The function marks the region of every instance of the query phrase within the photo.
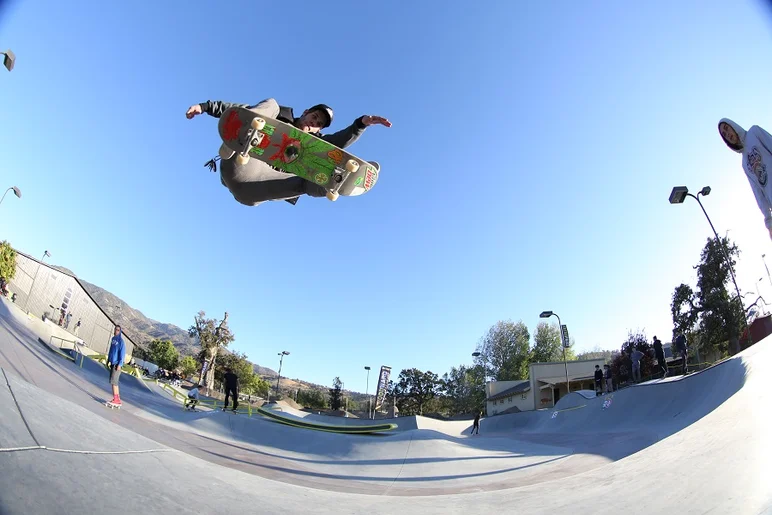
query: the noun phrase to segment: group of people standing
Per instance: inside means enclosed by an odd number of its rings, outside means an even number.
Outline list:
[[[596,394],[599,395],[613,391],[613,375],[609,364],[605,364],[603,371],[597,364],[594,376]],[[665,354],[665,350],[661,341],[654,335],[653,342],[654,356],[656,360],[656,370],[653,376],[662,378],[667,377],[669,373],[669,369]],[[685,375],[688,371],[687,360],[688,362],[688,351],[686,338],[683,333],[678,333],[673,342],[673,350],[674,356],[680,358],[681,364],[681,373]],[[632,382],[637,383],[642,380],[641,373],[641,363],[644,356],[644,352],[634,347],[630,354],[631,364]],[[627,371],[622,371],[624,377]]]

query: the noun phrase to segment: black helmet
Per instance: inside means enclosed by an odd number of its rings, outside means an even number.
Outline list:
[[[333,120],[333,109],[325,104],[318,104],[308,109],[309,112],[317,111],[317,110],[322,112],[327,115],[327,121],[323,128],[329,127]]]

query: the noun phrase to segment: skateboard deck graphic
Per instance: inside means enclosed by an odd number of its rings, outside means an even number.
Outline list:
[[[255,113],[245,108],[235,107],[226,110],[219,119],[218,130],[223,143],[219,153],[223,160],[235,158],[237,164],[244,165],[251,159],[257,159],[286,172],[294,174],[327,189],[327,198],[334,201],[339,195],[348,196],[362,195],[372,189],[378,180],[379,170],[370,163],[311,134],[306,133],[287,123]]]

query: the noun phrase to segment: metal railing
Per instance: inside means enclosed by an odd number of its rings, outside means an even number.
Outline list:
[[[186,404],[189,399],[187,396],[168,384],[155,379],[156,384],[162,387],[166,391],[171,394],[173,398],[182,404],[182,410],[186,409]],[[221,409],[225,406],[223,401],[216,399],[199,399],[197,405],[198,406],[204,406],[214,410]],[[251,403],[247,403],[245,407],[239,407],[236,411],[236,413],[248,415],[250,417],[253,415],[259,415],[257,408],[252,407]]]

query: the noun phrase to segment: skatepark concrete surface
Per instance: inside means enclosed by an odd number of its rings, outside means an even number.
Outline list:
[[[482,419],[480,435],[470,436],[470,421],[447,422],[421,417],[389,419],[399,427],[383,435],[336,434],[290,427],[262,417],[215,411],[186,412],[164,389],[126,374],[121,377],[122,410],[111,410],[102,404],[110,395],[106,369],[94,361],[72,362],[48,348],[45,328],[3,299],[0,308],[0,514],[33,513],[323,513],[567,513],[772,513],[772,428],[768,380],[772,373],[772,339],[767,339],[721,364],[686,377],[641,385],[596,398],[580,392],[562,398],[556,408]],[[282,407],[283,415],[336,425],[373,423],[365,420],[329,418]]]

